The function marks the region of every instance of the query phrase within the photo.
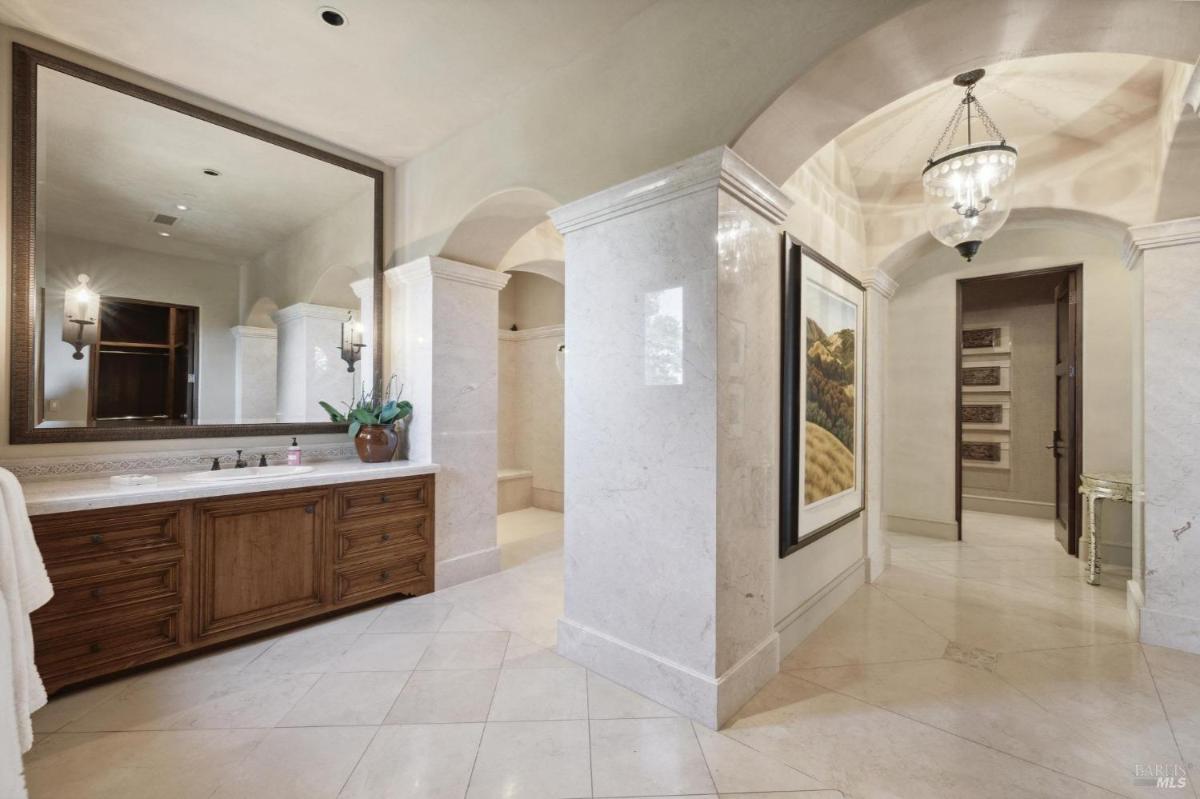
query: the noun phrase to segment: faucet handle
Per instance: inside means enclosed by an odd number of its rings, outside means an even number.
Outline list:
[[[212,462],[211,471],[216,471],[221,469],[220,461],[220,457],[213,457]]]
[[[268,465],[267,457],[264,452],[260,457],[258,465],[260,467],[267,467]]]

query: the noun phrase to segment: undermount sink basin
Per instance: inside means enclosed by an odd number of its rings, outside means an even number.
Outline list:
[[[215,471],[204,471],[185,474],[182,479],[199,482],[233,482],[275,479],[299,475],[313,471],[313,466],[295,466],[280,465],[276,466],[233,468],[225,468]]]

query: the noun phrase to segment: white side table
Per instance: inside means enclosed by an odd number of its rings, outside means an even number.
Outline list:
[[[1096,525],[1096,501],[1102,499],[1133,502],[1132,476],[1124,473],[1093,472],[1081,474],[1079,492],[1086,499],[1086,533],[1089,550],[1086,577],[1087,584],[1096,585],[1101,571]]]

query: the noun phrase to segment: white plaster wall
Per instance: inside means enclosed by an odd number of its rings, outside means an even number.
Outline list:
[[[1008,228],[986,243],[973,263],[967,263],[951,249],[936,246],[896,271],[900,287],[890,305],[885,417],[885,504],[888,515],[938,524],[954,524],[955,379],[956,281],[961,278],[1083,263],[1083,358],[1084,470],[1131,471],[1131,277],[1120,262],[1120,242],[1104,234],[1060,225],[1050,229]],[[1102,534],[1110,540],[1129,541],[1129,507],[1109,503],[1101,508]]]
[[[8,53],[15,41],[87,66],[296,140],[381,169],[384,173],[384,249],[390,251],[397,224],[402,224],[403,216],[395,211],[405,198],[393,191],[394,170],[379,162],[246,112],[194,94],[36,35],[0,25],[0,51]],[[203,449],[207,451],[223,452],[238,447],[277,446],[290,440],[280,436],[237,436],[225,438],[179,439],[27,445],[8,444],[9,394],[6,383],[0,393],[0,462],[11,462],[23,458],[132,453],[154,453]],[[9,170],[0,170],[0,239],[0,248],[4,261],[3,277],[7,286],[11,278],[11,183]],[[11,58],[0,58],[0,139],[7,153],[11,140]],[[7,303],[0,303],[0,374],[9,375],[8,336],[10,319]],[[304,436],[303,444],[344,443],[344,434]]]
[[[848,166],[834,144],[830,143],[802,166],[782,188],[795,202],[784,224],[786,231],[852,274],[862,275],[864,267],[865,239],[864,222]],[[786,558],[776,561],[774,581],[774,622],[781,635],[781,651],[786,655],[815,625],[812,618],[800,619],[818,597],[831,590],[839,578],[861,581],[862,575],[854,569],[864,559],[866,519],[862,516]],[[780,308],[780,284],[776,273],[770,308]],[[764,377],[775,387],[772,395],[778,397],[779,374],[777,369]],[[771,415],[777,430],[779,411],[777,401]],[[868,342],[877,333],[867,327]],[[868,407],[868,420],[877,410]],[[873,352],[869,343],[866,351],[869,358]],[[867,476],[872,473],[872,465],[867,463]],[[777,433],[772,446],[778,448]]]
[[[86,391],[89,359],[72,360],[73,347],[62,341],[61,326],[64,291],[76,284],[78,274],[89,274],[91,287],[102,295],[199,306],[200,329],[198,338],[199,374],[198,422],[205,424],[234,422],[234,382],[227,378],[234,373],[234,341],[231,330],[238,320],[238,269],[233,265],[183,258],[172,258],[163,254],[58,235],[46,238],[46,327],[46,401],[61,399],[57,412],[46,414],[47,420],[86,420]]]
[[[556,365],[557,349],[565,341],[563,325],[530,328],[516,337],[501,330],[499,344],[498,451],[498,468],[517,468],[533,471],[534,505],[561,511],[563,488],[563,378]]]
[[[565,297],[563,284],[542,275],[518,270],[509,271],[510,280],[499,296],[499,326],[501,330],[510,330],[514,324],[521,330],[563,323]]]

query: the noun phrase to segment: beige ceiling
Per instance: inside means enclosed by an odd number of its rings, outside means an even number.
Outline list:
[[[1009,142],[1019,148],[1018,186],[1028,192],[1046,179],[1057,179],[1066,174],[1091,183],[1069,187],[1074,192],[1103,190],[1097,182],[1127,181],[1132,166],[1144,167],[1148,177],[1156,153],[1157,137],[1156,117],[1167,62],[1141,56],[1113,54],[1067,54],[1016,60],[989,66],[975,93]],[[963,93],[948,80],[908,95],[864,119],[835,140],[849,164],[860,201],[871,211],[899,205],[920,205],[922,198],[920,172]],[[1112,202],[1111,190],[1130,187],[1109,185],[1104,201]],[[974,126],[974,140],[982,139],[979,125]],[[965,125],[955,143],[965,143]]]
[[[653,3],[647,0],[330,0],[349,17],[346,25],[335,29],[320,21],[314,0],[121,0],[115,3],[89,0],[0,0],[0,22],[23,28],[322,139],[393,164],[409,158],[498,110],[512,95],[602,44],[606,37]]]
[[[43,67],[38,68],[38,218],[46,232],[176,255],[238,264],[246,262],[302,229],[346,206],[352,199],[374,190],[371,178]],[[368,213],[357,230],[345,230],[345,235],[370,237],[373,223]],[[159,212],[179,218],[168,227],[151,221]],[[222,173],[218,178],[203,174],[208,167]]]

